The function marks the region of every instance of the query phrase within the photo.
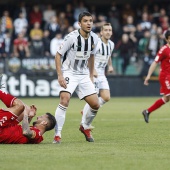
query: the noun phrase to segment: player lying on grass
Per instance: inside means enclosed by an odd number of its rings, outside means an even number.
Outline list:
[[[0,109],[0,143],[3,144],[37,144],[41,142],[42,142],[43,138],[43,136],[42,136],[45,132],[50,130],[53,129],[56,123],[55,117],[49,113],[47,113],[41,116],[37,117],[37,121],[33,122],[33,126],[29,126],[29,122],[30,123],[32,118],[36,115],[36,108],[34,105],[30,106],[25,105],[22,101],[11,95],[7,93],[0,90],[0,100],[8,107],[5,109]],[[18,123],[22,121],[22,126]]]

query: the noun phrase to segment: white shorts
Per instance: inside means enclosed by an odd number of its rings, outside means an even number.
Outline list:
[[[64,73],[63,74],[63,75],[67,83],[67,87],[66,89],[62,87],[60,87],[60,92],[64,91],[68,92],[72,95],[74,91],[75,91],[79,98],[80,99],[82,99],[87,96],[97,93],[95,89],[94,85],[91,80],[89,76],[90,75],[79,75],[66,72]]]
[[[99,93],[99,90],[110,90],[110,89],[106,76],[102,75],[104,76],[101,75],[100,77],[100,75],[96,78],[94,78],[95,90],[96,88],[97,93]]]

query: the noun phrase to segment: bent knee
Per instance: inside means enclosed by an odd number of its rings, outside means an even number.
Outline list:
[[[60,96],[60,104],[66,107],[68,107],[70,99],[70,96],[66,95],[62,95],[64,96]]]
[[[106,102],[108,102],[110,100],[110,96],[108,96],[102,99]]]
[[[100,108],[100,105],[97,101],[95,104],[94,102],[91,106],[92,109],[97,110]]]

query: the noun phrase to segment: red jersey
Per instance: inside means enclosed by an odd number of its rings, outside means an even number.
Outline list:
[[[18,39],[18,38],[14,40],[14,45],[17,46],[18,50],[19,48],[20,47],[24,47],[28,45],[28,41],[24,38],[22,39]]]
[[[40,143],[43,139],[42,135],[40,134],[40,130],[35,127],[31,127],[29,128],[35,132],[35,137],[32,139],[30,139],[24,136],[22,132],[22,126],[16,123],[19,123],[16,121],[17,117],[17,116],[8,111],[6,111],[2,109],[0,109],[0,143],[7,144],[36,144]]]
[[[170,48],[167,44],[165,45],[161,48],[157,54],[157,56],[155,58],[155,62],[159,63],[158,62],[162,63],[161,64],[160,73],[161,74],[165,75],[170,74]]]

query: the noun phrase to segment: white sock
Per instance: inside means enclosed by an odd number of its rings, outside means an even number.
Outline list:
[[[56,122],[57,122],[55,128],[55,136],[57,136],[61,137],[61,133],[65,120],[66,113],[67,107],[63,106],[60,104],[59,104],[56,110],[55,114]]]
[[[86,103],[83,109],[83,113],[81,122],[82,126],[85,122],[86,117],[87,113],[90,108],[89,104],[87,103]]]
[[[88,129],[96,115],[98,110],[95,110],[89,107],[89,108],[86,115],[85,120],[86,121],[82,124],[84,128],[84,129]]]
[[[99,99],[99,103],[101,108],[106,102],[107,101],[104,101],[100,96]]]

